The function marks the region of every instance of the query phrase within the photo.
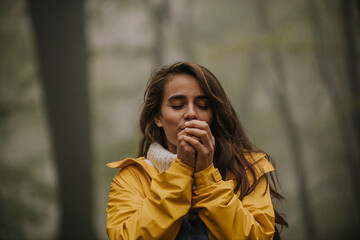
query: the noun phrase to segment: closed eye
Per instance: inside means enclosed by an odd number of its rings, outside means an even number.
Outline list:
[[[171,107],[176,110],[180,109],[184,106],[182,105],[172,105]]]
[[[209,102],[206,97],[199,97],[197,98],[195,103],[198,108],[202,110],[208,110],[210,106],[209,103]]]
[[[197,105],[199,109],[203,110],[207,110],[209,107],[209,105]]]

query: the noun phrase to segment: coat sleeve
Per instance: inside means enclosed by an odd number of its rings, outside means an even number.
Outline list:
[[[228,181],[223,181],[219,172],[212,164],[211,166],[201,172],[195,173],[195,182],[198,188],[194,191],[193,198],[193,208],[197,208],[199,212],[199,216],[207,227],[210,240],[211,239],[272,239],[275,231],[275,216],[267,180],[264,175],[259,176],[259,182],[256,187],[251,193],[246,195],[241,201],[234,192],[234,183],[232,180]]]
[[[136,166],[131,165],[121,170],[115,177],[110,189],[107,213],[107,232],[110,239],[174,239],[181,225],[181,219],[189,210],[191,206],[192,185],[193,181],[191,168],[180,162],[177,158],[168,170],[158,175],[152,179],[150,189],[150,194],[145,194],[142,186],[142,182],[146,178],[143,176],[146,172],[141,172]]]

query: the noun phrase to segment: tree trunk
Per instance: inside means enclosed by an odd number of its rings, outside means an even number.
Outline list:
[[[183,0],[182,3],[182,11],[181,16],[178,20],[178,30],[180,38],[182,48],[184,56],[184,60],[185,59],[189,61],[194,61],[194,49],[193,51],[194,42],[195,38],[194,37],[194,4],[194,0]]]
[[[27,0],[33,27],[39,63],[39,72],[44,95],[44,99],[58,177],[60,214],[60,226],[58,239],[96,239],[92,223],[92,202],[91,147],[91,136],[90,132],[87,58],[84,13],[84,1],[78,0],[71,1],[67,0],[60,1],[42,0]]]
[[[354,185],[354,191],[357,207],[360,203],[360,154],[360,83],[358,73],[358,61],[357,57],[359,43],[357,40],[357,32],[358,28],[355,17],[355,2],[350,0],[340,0],[341,11],[341,18],[343,27],[344,47],[344,52],[346,80],[346,84],[348,88],[349,98],[344,101],[350,103],[350,117],[352,124],[352,130],[354,135],[355,147],[354,157],[348,161],[352,169],[351,180]]]
[[[278,83],[274,83],[273,88],[274,100],[280,111],[283,122],[284,130],[287,134],[289,142],[290,150],[296,168],[295,171],[295,177],[298,185],[299,191],[300,206],[301,208],[303,224],[308,239],[316,239],[316,227],[314,218],[312,212],[307,187],[308,186],[305,169],[302,143],[300,134],[294,119],[286,92],[286,79],[283,59],[277,47],[273,44],[267,47],[271,55],[271,63],[278,81]],[[259,17],[259,22],[260,28],[265,34],[270,35],[272,32],[269,23],[268,10],[269,8],[267,0],[258,0],[256,3],[257,14]]]
[[[164,26],[168,17],[169,13],[169,0],[161,0],[155,3],[151,3],[151,1],[145,0],[143,0],[143,2],[149,10],[152,17],[153,22],[153,26],[155,30],[154,32],[153,55],[153,63],[155,67],[159,67],[160,65],[164,64],[164,51],[165,43]]]
[[[291,111],[291,107],[289,104],[289,100],[286,93],[286,89],[284,89],[283,84],[279,84],[278,88],[275,92],[275,101],[281,113],[281,115],[284,125],[283,125],[289,141],[290,150],[295,166],[295,174],[299,190],[299,194],[300,204],[303,216],[303,223],[307,235],[307,239],[316,239],[316,227],[313,214],[312,213],[309,194],[307,189],[308,183],[306,175],[303,152],[303,146],[300,134],[293,115]],[[276,48],[271,49],[273,59],[272,62],[273,65],[278,78],[284,82],[285,80],[285,73],[282,59],[279,53]]]
[[[357,153],[356,149],[360,149],[360,147],[356,147],[355,138],[356,138],[349,115],[346,111],[345,107],[347,100],[343,100],[338,88],[334,85],[334,79],[325,56],[324,48],[325,42],[325,38],[322,26],[320,21],[318,8],[315,1],[311,0],[307,0],[307,8],[309,15],[311,29],[314,37],[314,49],[315,57],[318,67],[320,77],[327,91],[333,106],[336,117],[338,128],[341,135],[341,142],[343,146],[345,160],[350,176],[352,189],[354,193],[356,202],[355,207],[357,210],[359,217],[360,215],[360,179],[358,179],[360,169],[357,165],[359,161],[359,157]],[[352,48],[351,43],[345,43],[344,48]],[[347,59],[352,58],[351,54]],[[343,4],[347,4],[344,1]]]

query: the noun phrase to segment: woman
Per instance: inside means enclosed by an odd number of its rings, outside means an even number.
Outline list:
[[[216,77],[206,68],[190,62],[179,62],[174,64],[161,67],[152,74],[144,95],[144,105],[140,118],[142,137],[139,150],[139,158],[110,163],[109,167],[122,169],[115,177],[110,190],[107,212],[107,231],[109,239],[280,239],[275,223],[287,226],[286,222],[273,208],[271,197],[280,198],[282,197],[268,181],[266,174],[275,171],[265,153],[255,148],[248,139],[224,91]],[[270,176],[270,180],[274,183],[274,178]]]

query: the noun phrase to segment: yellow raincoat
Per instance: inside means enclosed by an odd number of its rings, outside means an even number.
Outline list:
[[[182,222],[182,217],[188,213],[191,208],[198,210],[198,214],[206,226],[209,239],[272,239],[274,232],[274,212],[267,180],[263,174],[275,170],[265,157],[265,154],[251,154],[259,182],[255,189],[241,200],[234,193],[234,184],[233,180],[223,181],[218,169],[212,165],[200,172],[194,173],[194,169],[182,163],[179,159],[175,159],[168,170],[159,174],[157,170],[145,162],[143,158],[133,159],[129,158],[118,162],[109,163],[108,166],[112,168],[122,168],[115,177],[110,189],[107,213],[107,232],[110,240],[121,239],[175,239]],[[195,180],[196,189],[191,189]]]

